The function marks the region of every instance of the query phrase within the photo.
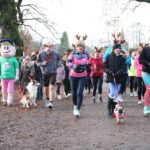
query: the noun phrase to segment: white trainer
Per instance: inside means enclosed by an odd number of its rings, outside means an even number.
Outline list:
[[[68,96],[71,96],[71,93],[68,93]]]
[[[56,97],[60,100],[61,99],[61,95],[59,95]]]
[[[74,107],[73,112],[74,116],[79,117],[80,115],[80,111],[78,110],[76,105],[74,105]]]
[[[53,107],[52,101],[48,101],[47,106],[49,109],[52,109]]]
[[[137,91],[135,91],[133,92],[135,97],[137,97]]]
[[[80,112],[77,108],[74,113],[75,116],[78,117],[80,116]]]
[[[73,113],[75,116],[77,108],[77,107],[78,106],[74,105]]]
[[[143,104],[142,100],[139,100],[138,102],[138,106],[139,105]]]
[[[132,93],[130,93],[130,97],[133,97],[135,95]]]

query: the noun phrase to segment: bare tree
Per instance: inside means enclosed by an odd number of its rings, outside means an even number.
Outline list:
[[[51,22],[48,21],[46,13],[44,13],[45,10],[39,6],[35,4],[24,4],[20,6],[23,17],[23,22],[19,25],[24,26],[25,26],[29,28],[36,33],[43,39],[44,38],[50,38],[48,37],[47,37],[37,30],[37,26],[38,24],[42,24],[50,33],[56,40],[58,36],[58,33],[55,28],[55,24],[51,21]],[[30,22],[34,22],[34,26],[30,24],[32,23]]]

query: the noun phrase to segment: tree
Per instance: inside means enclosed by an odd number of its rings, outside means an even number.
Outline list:
[[[69,47],[69,42],[67,32],[65,32],[67,31],[63,32],[62,37],[60,42],[61,42],[58,50],[59,50],[61,56],[65,53],[63,52],[67,52],[66,51]]]
[[[23,23],[22,16],[20,12],[20,7],[22,0],[18,0],[16,3],[14,0],[0,0],[0,20],[1,36],[4,38],[9,38],[13,40],[16,44],[16,45],[21,46],[23,45],[23,43],[19,34],[19,29],[18,31],[19,26],[18,22],[19,22]]]

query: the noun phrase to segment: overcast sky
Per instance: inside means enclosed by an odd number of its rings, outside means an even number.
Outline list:
[[[61,33],[64,31],[68,32],[67,33],[69,38],[69,42],[72,43],[75,41],[75,36],[77,33],[82,35],[87,34],[88,38],[87,43],[90,45],[97,45],[99,44],[99,40],[106,37],[107,31],[106,25],[105,23],[106,19],[104,16],[105,13],[109,13],[107,17],[108,21],[112,14],[112,18],[119,13],[121,13],[117,11],[123,6],[113,5],[114,8],[110,12],[110,7],[112,8],[112,6],[108,6],[104,5],[100,0],[29,0],[29,3],[33,3],[38,5],[44,8],[44,11],[47,16],[48,20],[53,22],[57,25],[55,25],[56,30],[60,33],[59,39],[61,37]],[[118,30],[121,30],[122,26],[126,33],[128,33],[129,26],[133,23],[142,22],[140,23],[144,26],[145,38],[147,38],[149,34],[150,35],[148,32],[150,29],[150,22],[148,18],[149,18],[150,10],[150,5],[146,4],[141,4],[143,5],[138,8],[133,12],[129,11],[128,11],[122,14],[120,14],[120,26]],[[37,29],[43,35],[47,35],[45,36],[51,37],[51,34],[42,26],[38,26]],[[35,34],[33,35],[37,37],[37,38],[41,38]],[[25,0],[25,3],[28,3],[28,0]],[[114,0],[110,0],[111,3]]]

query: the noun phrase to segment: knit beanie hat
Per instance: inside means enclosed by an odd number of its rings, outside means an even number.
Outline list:
[[[113,50],[116,49],[120,49],[121,51],[122,48],[120,44],[119,45],[115,45],[113,46]]]

